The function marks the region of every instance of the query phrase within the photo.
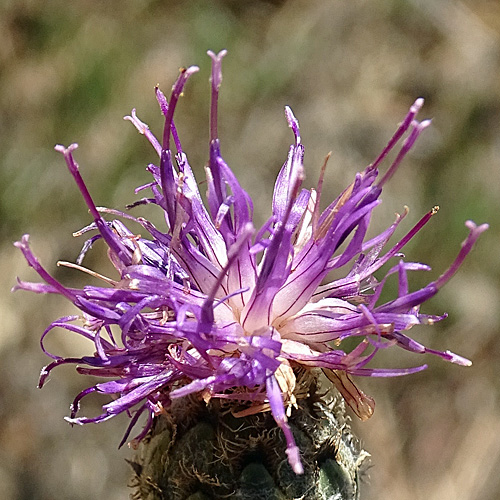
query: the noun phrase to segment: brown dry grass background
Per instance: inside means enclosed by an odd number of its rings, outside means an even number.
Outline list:
[[[56,260],[74,260],[82,242],[71,238],[71,232],[87,224],[90,220],[60,156],[52,150],[54,143],[79,142],[78,161],[97,204],[120,208],[134,198],[132,189],[145,181],[144,165],[155,158],[152,150],[123,117],[133,106],[154,131],[163,127],[152,90],[157,82],[167,92],[181,65],[198,64],[202,70],[190,82],[177,112],[177,124],[192,165],[200,175],[206,159],[209,61],[204,51],[226,49],[220,118],[223,153],[255,200],[260,221],[268,211],[273,181],[292,138],[283,116],[284,104],[290,105],[301,122],[309,186],[313,184],[325,154],[332,149],[326,193],[335,194],[377,155],[416,96],[427,98],[421,117],[433,117],[433,124],[389,185],[375,219],[383,228],[406,203],[411,208],[406,228],[435,204],[442,206],[439,213],[406,251],[409,258],[432,264],[434,279],[453,259],[465,234],[466,218],[492,225],[453,282],[424,308],[428,313],[450,312],[450,319],[432,328],[415,329],[414,336],[436,349],[451,349],[475,361],[466,369],[428,358],[429,371],[404,379],[359,381],[378,403],[371,421],[355,425],[357,433],[373,457],[362,499],[466,499],[495,500],[500,493],[499,326],[500,60],[500,5],[498,1],[408,0],[143,1],[121,0],[74,2],[70,1],[0,1],[0,151],[1,221],[0,272],[3,293],[0,298],[0,496],[4,499],[127,499],[128,450],[115,450],[126,425],[125,417],[97,426],[71,429],[62,419],[73,396],[91,382],[62,367],[41,392],[36,387],[39,370],[47,361],[38,346],[39,335],[49,322],[73,309],[60,298],[8,293],[17,276],[34,279],[12,241],[29,231],[33,247],[48,268],[68,284],[82,283],[82,275],[55,268]],[[65,355],[83,353],[87,347],[60,333],[49,340],[49,347]],[[378,366],[411,366],[424,361],[420,357],[389,352]],[[95,415],[103,401],[97,397],[88,401],[84,411]],[[100,250],[96,250],[86,265],[102,270]],[[430,276],[412,276],[414,287]]]

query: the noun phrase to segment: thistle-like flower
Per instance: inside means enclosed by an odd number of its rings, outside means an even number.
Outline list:
[[[299,450],[287,420],[304,395],[296,387],[296,373],[314,368],[322,370],[361,420],[371,416],[375,403],[354,384],[353,376],[390,377],[415,373],[427,367],[379,368],[368,366],[380,349],[400,347],[418,354],[429,353],[466,367],[471,362],[455,354],[428,349],[405,334],[413,325],[433,323],[446,317],[420,314],[420,305],[433,296],[452,277],[486,226],[466,222],[469,232],[455,261],[441,276],[421,289],[409,291],[408,272],[430,269],[424,264],[405,261],[401,251],[438,209],[432,209],[396,243],[388,244],[406,214],[406,208],[386,230],[371,238],[366,237],[373,210],[379,203],[382,189],[429,122],[415,120],[424,100],[417,99],[382,153],[323,211],[319,210],[326,160],[316,189],[302,189],[304,151],[297,120],[288,106],[284,112],[295,137],[275,184],[270,217],[260,229],[254,229],[252,200],[221,156],[217,127],[217,109],[223,52],[209,54],[212,60],[209,161],[206,167],[206,205],[172,120],[176,105],[189,77],[199,69],[193,66],[182,70],[168,100],[157,87],[156,96],[166,121],[160,141],[133,112],[127,118],[149,141],[159,156],[158,164],[147,165],[153,180],[135,191],[149,190],[152,194],[131,205],[154,204],[164,211],[167,228],[158,228],[146,219],[109,209],[96,207],[87,189],[73,155],[77,145],[55,147],[62,154],[94,221],[76,234],[97,231],[85,244],[76,264],[63,263],[105,280],[106,286],[65,287],[45,270],[29,248],[27,234],[16,244],[45,283],[18,282],[17,289],[65,295],[82,313],[54,321],[41,336],[43,350],[54,360],[42,370],[39,386],[43,385],[52,369],[63,364],[77,364],[77,372],[110,379],[83,390],[74,400],[68,422],[79,424],[102,422],[126,411],[132,420],[122,442],[143,413],[147,415],[147,423],[136,439],[145,437],[157,415],[168,412],[173,400],[198,392],[205,401],[215,398],[233,401],[236,415],[247,415],[269,410],[286,437],[288,462],[297,474],[304,472]],[[63,358],[46,351],[43,338],[56,327],[86,337],[93,345],[94,354],[78,358]],[[86,251],[100,238],[109,246],[109,258],[118,272],[118,278],[106,278],[81,266]],[[82,398],[96,391],[114,397],[97,417],[77,416]],[[396,275],[399,284],[396,297],[386,303],[380,300],[382,289],[390,275]],[[398,155],[379,178],[379,165],[402,139]],[[133,221],[143,228],[144,236],[132,233],[122,221]],[[385,263],[389,268],[383,275],[378,274]],[[356,338],[347,349],[344,340]],[[118,218],[107,221],[103,215]]]

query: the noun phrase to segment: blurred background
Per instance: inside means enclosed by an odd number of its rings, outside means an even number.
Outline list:
[[[500,491],[499,245],[500,145],[500,3],[495,0],[350,0],[232,0],[146,1],[120,0],[73,2],[58,0],[0,0],[0,278],[2,282],[0,298],[0,487],[2,499],[127,499],[130,450],[116,450],[128,420],[120,417],[98,426],[71,428],[63,419],[75,394],[93,383],[64,366],[55,371],[43,390],[36,389],[40,368],[49,361],[39,349],[40,334],[52,320],[75,311],[62,298],[9,292],[17,277],[37,279],[12,242],[29,232],[33,249],[49,270],[71,287],[87,281],[79,272],[55,267],[56,260],[75,260],[83,242],[70,236],[91,220],[54,144],[80,143],[76,158],[96,204],[119,209],[136,198],[132,189],[150,180],[143,168],[156,157],[151,147],[123,117],[135,106],[141,119],[159,134],[164,126],[153,93],[158,82],[167,95],[180,67],[197,63],[201,71],[190,80],[176,113],[176,124],[193,169],[201,177],[208,151],[209,61],[205,50],[229,49],[224,60],[219,129],[224,157],[256,202],[257,222],[268,217],[273,182],[293,139],[282,110],[289,104],[300,121],[306,152],[306,186],[314,186],[325,155],[332,150],[324,198],[333,198],[379,153],[417,96],[427,100],[419,117],[434,119],[385,191],[374,220],[375,229],[386,227],[405,204],[411,209],[400,235],[436,203],[442,208],[406,250],[407,258],[432,265],[432,273],[411,276],[413,288],[438,277],[455,257],[466,234],[465,219],[491,224],[454,280],[423,308],[423,312],[451,315],[443,323],[411,331],[416,339],[435,349],[450,349],[474,361],[471,368],[462,368],[439,360],[390,351],[376,361],[377,366],[412,366],[427,362],[429,370],[407,378],[359,380],[359,385],[378,402],[374,416],[366,423],[353,422],[356,433],[373,458],[362,487],[362,500],[497,499]],[[49,349],[66,356],[88,353],[88,346],[59,331],[47,340]],[[99,247],[85,260],[88,267],[106,272],[104,251]],[[96,396],[85,401],[84,414],[96,416],[105,400]]]

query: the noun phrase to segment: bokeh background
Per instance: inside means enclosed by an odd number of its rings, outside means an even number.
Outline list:
[[[435,349],[450,349],[474,360],[472,368],[461,368],[435,359],[390,352],[378,362],[379,366],[412,366],[427,361],[430,370],[407,378],[360,380],[361,387],[378,401],[371,421],[352,425],[373,459],[363,485],[363,500],[497,499],[500,491],[499,245],[500,149],[500,3],[495,0],[289,0],[133,1],[0,0],[0,318],[0,496],[4,499],[127,499],[130,450],[116,450],[128,420],[120,417],[96,427],[72,428],[62,420],[74,395],[91,382],[67,367],[55,371],[43,391],[36,388],[40,368],[48,361],[39,349],[40,332],[55,318],[74,311],[62,298],[9,292],[17,277],[36,279],[12,243],[28,231],[35,252],[50,271],[69,285],[83,284],[86,276],[54,266],[57,260],[75,260],[82,242],[70,234],[90,222],[89,216],[54,144],[78,142],[77,160],[97,204],[120,209],[136,198],[132,188],[149,180],[143,168],[156,157],[146,142],[123,117],[134,107],[155,132],[163,129],[153,90],[157,82],[167,93],[181,66],[199,64],[201,72],[192,78],[177,110],[177,125],[192,166],[200,176],[208,151],[209,60],[205,51],[226,48],[219,126],[224,156],[256,201],[257,220],[267,217],[274,178],[285,157],[292,138],[282,111],[288,103],[299,119],[306,151],[307,186],[313,186],[325,154],[332,150],[325,193],[333,197],[381,150],[415,98],[422,95],[427,102],[420,116],[434,120],[386,190],[374,221],[382,229],[405,204],[412,208],[404,227],[408,228],[436,203],[441,210],[406,250],[408,258],[432,265],[432,274],[412,276],[414,287],[438,276],[454,258],[465,235],[465,219],[492,225],[453,281],[424,308],[429,313],[449,312],[449,319],[431,328],[414,328],[413,336]],[[48,339],[48,347],[64,355],[83,354],[89,347],[60,332]],[[95,248],[85,265],[106,272],[102,248]],[[85,413],[95,415],[104,402],[97,397],[86,402]]]

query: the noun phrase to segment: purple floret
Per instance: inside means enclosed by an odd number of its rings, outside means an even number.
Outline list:
[[[269,219],[259,231],[254,229],[252,200],[221,156],[217,128],[217,102],[222,79],[221,66],[226,50],[216,54],[208,52],[212,60],[209,159],[206,169],[207,201],[205,205],[173,121],[176,104],[190,76],[198,70],[195,66],[182,70],[168,100],[158,88],[155,93],[166,122],[160,142],[133,111],[127,119],[149,140],[160,160],[147,168],[153,179],[135,191],[149,190],[152,194],[130,205],[154,204],[165,213],[166,228],[158,228],[143,218],[95,206],[73,155],[77,145],[55,147],[62,154],[94,221],[77,235],[97,230],[84,246],[76,264],[62,263],[102,279],[106,285],[71,289],[56,281],[41,265],[29,247],[27,234],[16,245],[45,283],[29,283],[19,280],[15,289],[64,295],[80,310],[80,315],[63,317],[51,324],[42,335],[42,350],[54,360],[41,371],[40,388],[53,368],[62,364],[77,364],[77,372],[108,379],[80,392],[71,406],[70,424],[98,423],[126,411],[132,418],[122,444],[142,414],[147,413],[146,425],[136,440],[144,438],[156,416],[168,411],[172,399],[199,392],[205,400],[215,397],[247,402],[250,412],[266,403],[286,437],[288,461],[296,473],[303,473],[299,452],[286,418],[296,405],[294,368],[321,368],[361,420],[371,417],[375,402],[356,387],[351,376],[390,377],[415,373],[427,367],[387,368],[367,367],[379,349],[396,346],[418,354],[429,353],[466,367],[471,362],[454,353],[429,349],[405,334],[413,325],[433,323],[447,317],[422,314],[419,308],[451,278],[487,226],[466,222],[469,233],[454,263],[436,280],[416,291],[409,291],[408,272],[430,269],[426,265],[402,260],[400,251],[438,210],[432,209],[396,243],[388,244],[408,211],[404,210],[386,230],[370,239],[366,236],[373,210],[381,202],[380,193],[429,121],[415,120],[424,100],[417,99],[384,150],[324,211],[320,212],[324,167],[316,189],[302,189],[304,152],[297,120],[288,106],[284,113],[295,138],[276,180]],[[66,359],[48,352],[43,345],[46,334],[59,327],[84,337],[93,343],[93,355]],[[118,276],[110,279],[80,266],[95,239],[103,239]],[[78,416],[81,399],[94,392],[113,396],[101,415],[91,418]],[[394,274],[398,277],[397,297],[381,304],[380,295],[388,277]],[[379,165],[406,134],[396,158],[379,180]],[[132,233],[122,221],[133,220],[144,229],[145,237]],[[344,350],[344,340],[359,337],[356,347]],[[384,276],[374,276],[388,261],[391,266]],[[344,277],[329,281],[329,273],[334,270]],[[102,214],[120,217],[108,222]]]

